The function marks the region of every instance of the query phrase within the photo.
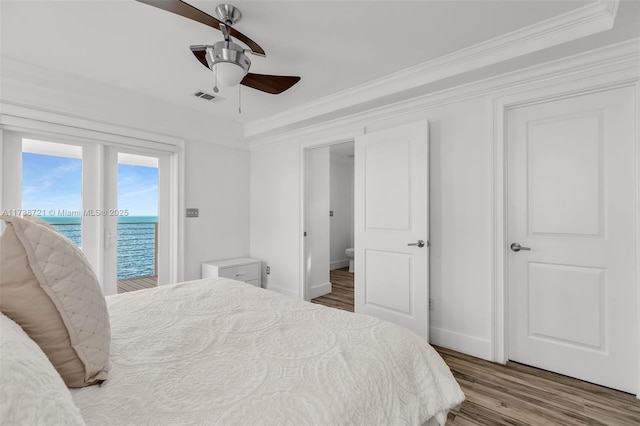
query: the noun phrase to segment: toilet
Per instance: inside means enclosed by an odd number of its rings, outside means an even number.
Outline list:
[[[345,253],[347,257],[349,260],[349,272],[353,273],[354,271],[354,248],[347,248],[345,251]]]

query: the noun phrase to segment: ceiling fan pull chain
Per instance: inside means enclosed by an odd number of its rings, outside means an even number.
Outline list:
[[[241,113],[241,86],[242,85],[238,84],[239,91],[238,104],[238,111],[240,115]]]

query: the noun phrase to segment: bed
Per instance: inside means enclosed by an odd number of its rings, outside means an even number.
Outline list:
[[[108,378],[100,384],[68,389],[40,349],[13,321],[2,315],[0,348],[2,384],[0,415],[3,424],[168,425],[388,425],[392,424],[425,425],[445,424],[448,411],[463,401],[464,396],[446,364],[433,348],[421,338],[400,326],[369,316],[350,313],[302,301],[268,290],[225,278],[213,278],[164,286],[104,298],[110,329],[107,369],[94,377],[100,377],[108,371]]]

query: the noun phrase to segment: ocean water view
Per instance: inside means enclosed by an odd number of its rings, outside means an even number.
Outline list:
[[[118,221],[117,252],[117,279],[123,279],[155,275],[156,234],[157,230],[157,216],[119,216]],[[50,224],[77,245],[81,247],[81,217],[75,216],[40,216],[39,218]]]

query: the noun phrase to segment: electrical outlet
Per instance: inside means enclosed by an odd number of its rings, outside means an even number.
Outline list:
[[[267,266],[266,269],[266,274],[270,274],[270,266]]]
[[[197,218],[199,215],[199,209],[197,208],[187,208],[186,211],[186,217],[189,218]]]

